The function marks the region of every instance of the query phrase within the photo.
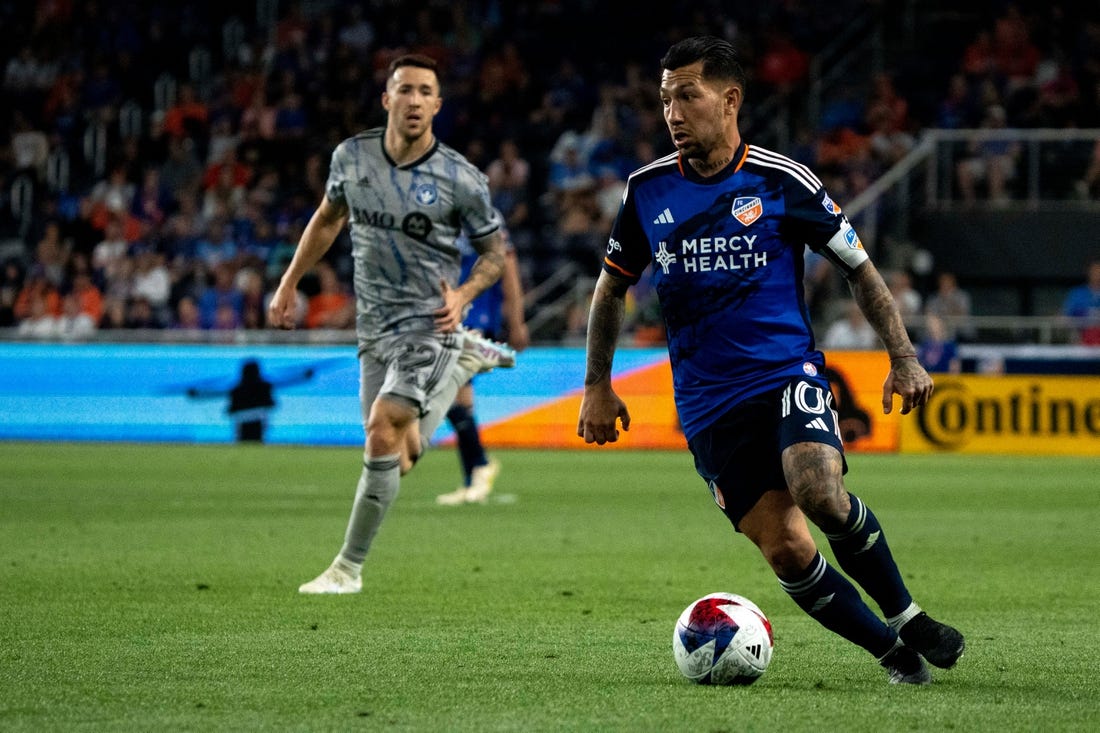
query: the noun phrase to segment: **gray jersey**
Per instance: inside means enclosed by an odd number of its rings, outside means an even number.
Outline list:
[[[430,151],[413,163],[397,166],[383,149],[383,128],[375,128],[343,141],[334,151],[325,193],[332,202],[348,206],[357,304],[357,329],[360,340],[372,340],[387,332],[434,329],[433,311],[442,306],[441,281],[457,286],[460,275],[460,252],[455,241],[463,230],[475,244],[500,228],[500,217],[491,204],[487,177],[455,150],[437,141]]]

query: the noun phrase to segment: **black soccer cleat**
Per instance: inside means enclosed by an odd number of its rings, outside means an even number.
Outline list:
[[[932,680],[931,675],[922,657],[914,650],[903,644],[899,644],[880,661],[880,665],[889,672],[889,684],[904,684],[923,685],[930,684]]]
[[[901,627],[899,634],[904,643],[921,654],[927,661],[937,667],[945,669],[953,667],[965,650],[965,641],[961,633],[952,627],[935,620],[922,611]]]

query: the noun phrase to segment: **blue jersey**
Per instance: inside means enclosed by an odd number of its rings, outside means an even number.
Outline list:
[[[743,143],[725,172],[702,179],[674,153],[636,171],[629,177],[621,208],[611,232],[603,269],[635,283],[649,266],[666,325],[676,404],[684,434],[689,439],[747,397],[784,386],[793,377],[819,375],[825,361],[816,346],[802,287],[806,246],[832,260],[847,277],[868,258],[856,233],[810,169],[782,155]]]

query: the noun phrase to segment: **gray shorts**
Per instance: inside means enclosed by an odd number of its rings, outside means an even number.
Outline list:
[[[463,341],[461,334],[417,331],[389,334],[367,341],[361,341],[359,349],[360,375],[360,400],[364,429],[367,423],[372,405],[379,395],[394,396],[414,406],[421,417],[425,414],[429,398],[442,386],[453,370],[461,353]]]

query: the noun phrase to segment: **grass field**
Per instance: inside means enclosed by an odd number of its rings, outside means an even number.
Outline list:
[[[301,597],[295,588],[325,567],[339,547],[361,457],[357,450],[311,448],[0,444],[0,730],[555,731],[1100,731],[1100,561],[1100,472],[1090,459],[850,456],[849,484],[879,515],[911,590],[927,610],[964,630],[969,651],[954,671],[934,670],[935,684],[922,688],[889,686],[872,658],[814,624],[784,595],[747,539],[733,534],[683,452],[497,452],[505,467],[492,504],[438,508],[433,497],[457,483],[457,460],[451,449],[431,452],[407,479],[370,556],[361,596]],[[742,593],[760,604],[775,625],[776,654],[766,676],[749,688],[708,688],[681,679],[670,654],[673,623],[691,599],[718,590]]]

